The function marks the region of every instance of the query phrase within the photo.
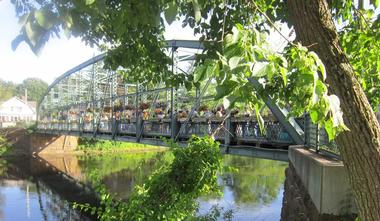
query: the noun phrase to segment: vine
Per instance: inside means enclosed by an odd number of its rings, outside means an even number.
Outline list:
[[[174,157],[173,161],[169,166],[165,166],[154,172],[144,184],[136,187],[134,192],[126,202],[116,201],[114,195],[109,194],[103,186],[99,185],[96,188],[101,197],[101,207],[92,207],[88,204],[74,204],[74,208],[79,208],[97,215],[100,220],[184,220],[195,216],[197,205],[195,201],[201,194],[214,193],[219,193],[219,189],[217,183],[217,174],[222,168],[222,159],[219,147],[219,143],[208,137],[191,137],[187,148],[182,148],[171,142]],[[99,179],[95,183],[100,183]]]

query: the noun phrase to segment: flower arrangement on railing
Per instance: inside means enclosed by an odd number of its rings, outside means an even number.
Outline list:
[[[154,112],[156,115],[160,113],[164,113],[163,112],[161,108],[156,108],[154,111]]]
[[[199,112],[203,111],[203,112],[208,110],[208,106],[206,105],[201,105],[198,110]]]
[[[121,103],[117,103],[114,107],[114,111],[123,111],[124,109],[124,108]]]
[[[125,110],[134,110],[135,108],[133,105],[129,104],[125,106]]]
[[[141,102],[139,108],[140,106],[140,110],[145,110],[150,108],[150,104],[149,103]]]
[[[107,106],[103,108],[103,112],[111,112],[112,108],[113,107]]]
[[[167,108],[168,104],[164,102],[159,102],[156,104],[156,108],[160,108],[161,110],[165,110]]]
[[[155,117],[161,119],[163,119],[165,116],[165,114],[163,110],[161,109],[163,108],[156,108],[154,111]]]

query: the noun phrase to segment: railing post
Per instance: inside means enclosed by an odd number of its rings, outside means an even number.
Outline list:
[[[225,123],[224,127],[225,127],[224,139],[224,143],[227,147],[227,151],[228,150],[228,146],[230,145],[233,138],[233,134],[231,133],[233,126],[231,121],[231,117],[230,116],[226,119]]]
[[[139,116],[136,120],[136,141],[139,142],[140,142],[143,132],[143,128],[144,120]]]
[[[178,132],[178,127],[176,119],[176,114],[174,106],[175,104],[174,99],[174,87],[172,84],[171,91],[171,111],[170,109],[171,115],[171,139],[175,140],[179,131]],[[176,47],[173,46],[172,49],[171,60],[172,58],[172,71],[171,69],[173,76],[174,74],[174,54],[176,50]]]
[[[307,148],[308,144],[308,138],[309,140],[308,134],[309,136],[308,132],[309,134],[308,129],[308,116],[305,112],[304,115],[304,123],[303,121],[304,125],[304,146],[306,146]]]
[[[135,96],[136,94],[135,101],[135,112],[136,126],[136,130],[135,137],[137,142],[139,142],[140,136],[139,134],[141,130],[140,126],[139,115],[139,85],[137,82],[136,87],[136,91]]]
[[[317,122],[316,127],[316,145],[315,149],[316,147],[316,152],[319,153],[319,149],[320,151],[319,146],[319,125]]]

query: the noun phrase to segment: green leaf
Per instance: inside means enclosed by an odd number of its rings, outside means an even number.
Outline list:
[[[328,135],[329,141],[332,141],[336,135],[336,131],[333,125],[333,123],[331,119],[330,119],[326,121],[324,125],[324,127]]]
[[[230,69],[231,70],[235,69],[238,65],[241,59],[241,57],[235,56],[233,57],[231,57],[228,62]]]
[[[260,109],[258,104],[256,104],[254,105],[255,109],[256,118],[259,124],[259,126],[261,133],[265,134],[266,131],[264,125],[264,120],[260,113]]]
[[[212,61],[211,60],[208,64],[206,71],[206,77],[212,77],[218,75],[219,70],[219,66],[218,62]]]
[[[229,66],[227,61],[226,57],[221,54],[217,51],[216,52],[217,56],[218,54],[219,59],[222,63],[223,66],[227,66],[228,67]]]
[[[24,26],[28,20],[30,15],[30,13],[27,13],[23,15],[19,18],[19,20],[18,24],[21,26]]]
[[[36,46],[39,36],[38,32],[32,27],[32,23],[30,21],[26,23],[25,27],[25,31],[28,38],[33,47]]]
[[[223,100],[223,105],[225,109],[231,108],[233,106],[237,99],[237,96],[233,95],[229,95],[231,96],[224,97]]]
[[[262,77],[268,75],[268,71],[270,71],[270,64],[267,62],[257,62],[252,68],[251,72],[253,77]]]
[[[340,108],[340,103],[339,98],[335,95],[326,96],[330,106],[330,110],[332,114],[332,118],[333,126],[336,127],[343,126],[344,124],[343,117],[343,113]]]
[[[370,0],[370,4],[374,5],[374,6],[376,9],[379,5],[379,0]]]
[[[316,84],[315,93],[319,96],[321,96],[327,93],[327,89],[326,85],[322,82],[323,81],[317,80]]]
[[[165,18],[167,22],[169,25],[173,23],[172,22],[176,19],[176,16],[178,11],[178,7],[175,1],[171,1],[173,2],[169,2],[168,6],[164,12],[165,16]]]
[[[25,41],[25,35],[22,34],[18,35],[13,41],[12,39],[11,46],[13,51],[15,51],[20,43],[23,41]]]
[[[287,84],[287,69],[282,67],[280,67],[280,71],[284,84],[285,87]]]
[[[194,13],[194,17],[196,22],[199,22],[201,18],[201,14],[200,7],[198,3],[198,0],[192,0]]]
[[[55,23],[56,19],[57,19],[52,12],[42,9],[41,10],[37,10],[34,12],[34,16],[38,24],[43,28],[47,30],[51,28]]]
[[[310,112],[310,116],[312,121],[314,124],[318,122],[319,118],[319,114],[317,110],[311,110]]]
[[[195,69],[194,74],[194,76],[195,82],[199,82],[203,81],[206,77],[206,73],[207,67],[204,63],[204,65],[199,66]]]
[[[216,100],[226,96],[230,94],[238,85],[238,83],[230,80],[226,81],[223,81],[225,82],[221,85],[217,85],[216,88],[216,94],[215,98]]]
[[[322,62],[319,57],[315,52],[311,51],[310,53],[309,51],[309,55],[314,59],[317,66],[318,70],[321,74],[324,81],[326,80],[326,72],[324,64]]]
[[[86,0],[86,5],[91,5],[97,0]]]

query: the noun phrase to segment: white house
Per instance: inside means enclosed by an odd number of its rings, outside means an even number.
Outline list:
[[[20,99],[16,97],[12,97],[12,98],[4,102],[0,105],[0,122],[6,123],[7,122],[26,122],[35,121],[36,119],[36,109],[27,102]]]

